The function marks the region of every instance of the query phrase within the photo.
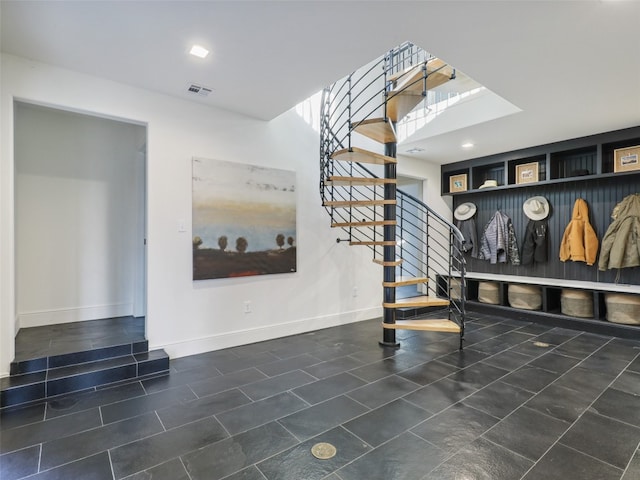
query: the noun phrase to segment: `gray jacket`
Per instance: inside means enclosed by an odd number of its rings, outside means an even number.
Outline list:
[[[514,228],[510,218],[505,214],[498,210],[484,228],[480,249],[478,256],[479,259],[489,260],[491,264],[504,263],[508,261],[513,265],[520,265],[520,260]]]
[[[479,249],[476,225],[475,219],[473,217],[466,220],[456,220],[456,226],[461,232],[465,240],[458,246],[463,253],[471,253],[472,258],[477,258]]]

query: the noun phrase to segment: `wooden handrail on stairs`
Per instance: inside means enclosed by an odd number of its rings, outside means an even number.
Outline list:
[[[412,44],[406,43],[393,50],[365,70],[356,72],[324,90],[321,109],[320,188],[322,203],[330,215],[332,227],[343,229],[350,245],[362,245],[372,249],[374,262],[383,266],[383,346],[399,346],[394,337],[396,329],[408,329],[458,333],[462,349],[465,315],[465,260],[461,250],[462,234],[453,224],[418,199],[398,189],[396,185],[396,123],[424,100],[427,90],[443,84],[455,77],[455,69]],[[405,320],[397,320],[397,312],[406,307],[440,309],[446,317]],[[396,299],[396,288],[417,284],[421,294],[410,298]],[[364,137],[379,143],[383,153],[355,145],[364,143]]]

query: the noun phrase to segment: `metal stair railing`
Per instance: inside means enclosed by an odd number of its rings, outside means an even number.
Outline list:
[[[387,102],[390,91],[395,95],[419,82],[424,82],[423,96],[426,96],[426,63],[434,56],[407,42],[389,53],[384,57],[323,90],[321,110],[320,140],[320,193],[322,201],[330,216],[332,224],[379,221],[383,219],[382,208],[370,205],[352,205],[353,201],[383,200],[383,187],[374,185],[336,185],[328,181],[332,176],[343,177],[384,178],[383,166],[333,160],[332,155],[340,149],[352,149],[355,128],[359,122],[372,118],[387,118]],[[461,327],[461,339],[464,327],[466,289],[464,256],[460,247],[463,237],[457,227],[418,199],[398,189],[396,196],[396,258],[403,261],[395,272],[416,277],[424,277],[428,279],[422,288],[425,294],[449,298],[448,317]],[[340,227],[347,237],[337,241],[372,242],[382,240],[383,235],[381,226]],[[402,82],[403,77],[412,71],[408,68],[423,64],[424,76],[404,85],[401,90],[394,90],[394,86]],[[380,146],[370,140],[357,137],[358,143],[364,143],[363,149],[375,151]],[[375,258],[382,258],[382,247],[369,244]],[[333,202],[350,202],[337,208]]]

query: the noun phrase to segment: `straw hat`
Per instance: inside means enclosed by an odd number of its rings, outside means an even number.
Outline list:
[[[469,219],[475,215],[477,209],[476,205],[470,202],[467,202],[460,205],[456,208],[454,212],[454,216],[456,219],[461,221]]]
[[[498,185],[498,181],[489,179],[490,180],[487,180],[479,187],[480,189],[490,187],[497,187]]]
[[[536,196],[528,199],[524,202],[523,206],[523,210],[525,214],[529,219],[534,220],[542,220],[546,218],[549,214],[549,204],[546,198],[541,196]]]

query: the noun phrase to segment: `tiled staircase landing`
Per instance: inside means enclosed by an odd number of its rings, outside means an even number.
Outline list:
[[[144,318],[121,317],[21,329],[16,338],[16,356],[11,365],[10,376],[0,380],[0,408],[32,402],[59,395],[152,375],[167,374],[169,369],[169,356],[162,350],[149,351],[144,332]]]

